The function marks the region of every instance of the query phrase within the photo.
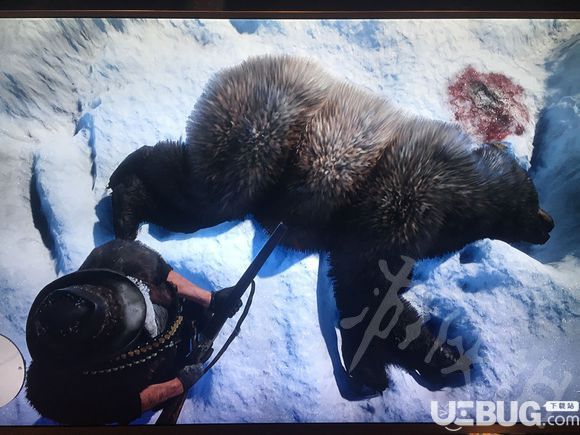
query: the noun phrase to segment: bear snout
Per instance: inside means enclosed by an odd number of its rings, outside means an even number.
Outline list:
[[[546,212],[542,209],[540,208],[538,212],[538,214],[541,219],[544,223],[545,228],[547,232],[550,232],[554,227],[554,221],[552,217]]]
[[[537,213],[539,224],[539,229],[537,232],[537,238],[534,242],[539,244],[543,244],[547,242],[550,237],[549,233],[553,230],[554,226],[554,220],[547,212],[540,208]]]

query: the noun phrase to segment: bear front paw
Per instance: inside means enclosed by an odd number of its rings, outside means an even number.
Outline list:
[[[445,387],[458,387],[466,384],[467,380],[466,373],[473,368],[472,362],[467,355],[460,353],[457,348],[446,343],[442,343],[429,351],[420,361],[417,365],[408,369],[408,371],[419,384],[432,391],[439,390]]]
[[[358,394],[368,398],[380,395],[383,391],[387,389],[389,384],[384,362],[380,362],[379,360],[370,360],[368,361],[362,361],[353,369],[349,373],[349,377],[351,381],[352,387],[356,390]]]
[[[138,231],[142,218],[139,213],[139,209],[144,207],[137,202],[142,200],[144,195],[139,189],[135,188],[134,183],[129,185],[121,184],[112,187],[113,223],[115,237],[119,239],[130,240],[135,240],[137,236]]]

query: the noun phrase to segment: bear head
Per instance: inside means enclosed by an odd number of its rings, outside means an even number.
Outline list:
[[[505,145],[499,144],[491,144],[478,148],[475,152],[481,163],[478,167],[487,193],[485,203],[489,202],[491,211],[487,220],[493,222],[488,237],[505,241],[509,243],[518,242],[526,242],[536,244],[545,244],[551,236],[549,234],[554,227],[554,222],[550,215],[540,207],[538,194],[533,182],[526,171],[521,166]]]
[[[367,251],[373,251],[380,257],[396,252],[416,259],[437,256],[458,250],[467,244],[485,238],[498,239],[509,243],[522,242],[541,244],[546,242],[554,225],[552,218],[539,207],[538,195],[532,180],[510,152],[502,145],[484,145],[472,151],[463,145],[443,141],[427,147],[417,140],[386,150],[381,160],[363,188],[364,193],[356,201],[356,211],[348,222],[350,230],[355,229],[360,238],[369,240]]]

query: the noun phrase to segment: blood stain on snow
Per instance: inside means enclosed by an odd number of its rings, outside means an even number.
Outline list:
[[[504,75],[497,73],[483,73],[476,71],[473,67],[469,66],[455,78],[448,88],[449,98],[456,120],[471,134],[477,138],[486,142],[499,141],[510,135],[522,135],[529,120],[529,114],[523,103],[524,95],[524,89]]]

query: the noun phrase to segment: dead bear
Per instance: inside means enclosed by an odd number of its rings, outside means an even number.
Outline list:
[[[252,215],[267,229],[284,220],[289,229],[284,243],[295,249],[329,251],[337,306],[341,320],[359,316],[366,308],[375,313],[389,284],[377,264],[383,259],[394,273],[403,265],[402,256],[419,259],[451,252],[479,239],[490,238],[513,242],[545,243],[554,221],[539,206],[537,193],[528,175],[501,145],[473,146],[472,140],[455,125],[420,118],[404,113],[385,100],[335,79],[308,60],[284,56],[255,57],[215,75],[199,99],[188,121],[185,143],[166,142],[140,148],[125,159],[111,176],[114,232],[118,238],[135,239],[140,223],[149,221],[174,231],[187,232]],[[457,363],[459,356],[453,347],[439,341],[423,324],[412,342],[402,345],[412,325],[420,325],[420,315],[398,294],[403,307],[387,337],[374,336],[362,358],[351,364],[372,316],[349,329],[341,327],[343,360],[355,384],[380,392],[389,386],[384,365],[398,364],[431,390],[457,382],[443,370]],[[396,310],[389,310],[380,328],[394,318]]]

